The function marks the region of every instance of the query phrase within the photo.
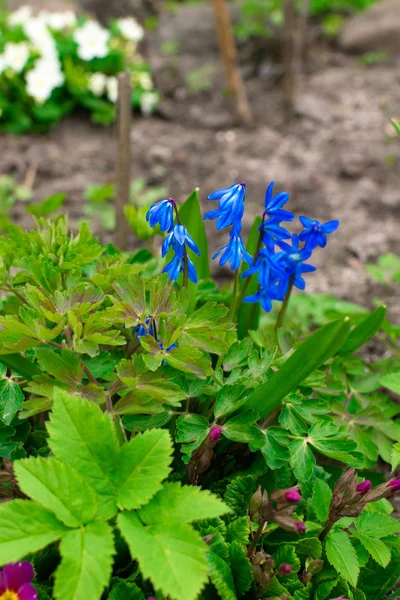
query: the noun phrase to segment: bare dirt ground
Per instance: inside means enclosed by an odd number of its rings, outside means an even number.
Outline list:
[[[388,251],[400,253],[399,223],[400,211],[400,143],[389,123],[390,117],[400,117],[400,57],[390,57],[386,63],[367,67],[355,57],[343,54],[323,44],[313,48],[307,73],[301,76],[298,83],[297,114],[293,123],[287,125],[282,118],[282,90],[277,68],[267,52],[261,67],[251,67],[245,47],[241,49],[243,69],[255,118],[254,125],[247,129],[238,126],[233,119],[215,44],[210,44],[195,13],[183,17],[165,16],[158,33],[152,36],[147,49],[164,99],[157,114],[151,118],[135,117],[132,133],[133,177],[144,176],[149,185],[164,185],[178,201],[183,200],[195,187],[200,186],[203,202],[211,191],[237,181],[247,181],[248,194],[244,230],[248,230],[255,215],[262,211],[265,187],[273,178],[277,191],[287,190],[291,195],[290,210],[324,221],[339,217],[341,227],[330,239],[327,249],[316,252],[314,262],[319,270],[309,277],[308,291],[313,292],[332,292],[346,299],[369,305],[376,290],[366,276],[363,264]],[[83,192],[87,184],[109,182],[115,175],[115,134],[113,129],[91,125],[83,113],[65,120],[46,136],[1,136],[0,141],[0,173],[14,175],[21,183],[33,164],[37,170],[33,191],[35,202],[60,190],[68,195],[66,207],[73,221],[81,216]],[[199,93],[192,92],[187,82],[190,72],[210,64],[210,89]],[[182,50],[173,56],[163,56],[161,50],[165,41],[178,39]],[[209,222],[212,252],[225,243],[225,235],[215,231]],[[193,22],[199,24],[199,36],[195,41],[190,31]],[[21,207],[15,215],[19,222],[28,223]]]

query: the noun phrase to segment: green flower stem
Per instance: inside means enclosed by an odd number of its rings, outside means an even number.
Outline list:
[[[235,272],[233,287],[231,306],[230,308],[229,317],[231,321],[234,321],[236,312],[237,300],[238,290],[239,286],[240,272],[239,267]]]

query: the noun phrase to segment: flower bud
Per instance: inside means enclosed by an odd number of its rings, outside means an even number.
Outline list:
[[[390,488],[392,493],[399,491],[400,489],[400,478],[390,480],[387,484],[387,488]]]
[[[292,568],[290,564],[288,563],[283,563],[279,566],[278,571],[278,575],[283,576],[287,576],[291,574],[292,570]]]
[[[367,494],[370,490],[372,486],[372,484],[370,480],[364,480],[364,481],[358,484],[356,488],[357,493],[363,495]]]
[[[216,425],[212,427],[209,434],[209,437],[211,441],[218,441],[221,436],[222,431],[222,427],[218,425]]]
[[[261,490],[261,486],[259,486],[255,493],[254,493],[250,499],[249,503],[248,512],[251,519],[252,519],[255,514],[259,511],[262,505],[263,501],[263,495]]]
[[[292,489],[294,490],[288,490],[285,494],[285,498],[287,502],[292,503],[297,503],[301,502],[301,497],[300,493],[296,490]]]
[[[354,491],[356,487],[357,481],[357,477],[356,472],[354,468],[350,468],[339,478],[334,488],[333,493],[335,495],[339,495],[346,492]]]
[[[306,526],[303,521],[298,520],[296,521],[295,522],[295,526],[298,533],[305,533],[306,531]]]
[[[315,559],[317,560],[311,560],[308,565],[306,564],[307,571],[312,574],[316,574],[320,572],[323,568],[324,564],[324,561],[320,559]]]
[[[0,484],[3,483],[8,483],[12,481],[13,480],[13,476],[12,474],[5,471],[0,471]]]
[[[345,507],[341,512],[341,516],[352,517],[358,517],[361,513],[365,507],[365,503],[364,502],[360,502],[359,504],[351,506]]]
[[[258,551],[254,556],[253,560],[252,561],[253,565],[256,566],[263,565],[268,555],[263,551]]]
[[[209,534],[205,536],[203,536],[203,541],[208,545],[210,545],[214,537],[214,534]]]

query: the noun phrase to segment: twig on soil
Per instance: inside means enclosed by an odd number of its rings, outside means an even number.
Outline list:
[[[129,205],[130,195],[131,173],[131,148],[130,141],[132,113],[131,98],[132,94],[130,74],[127,72],[119,74],[118,81],[118,130],[117,153],[117,170],[116,193],[116,222],[115,241],[116,245],[124,251],[128,250],[128,245],[130,230],[129,225],[124,212],[124,206]]]

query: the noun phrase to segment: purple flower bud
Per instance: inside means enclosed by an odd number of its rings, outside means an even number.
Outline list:
[[[149,597],[148,596],[147,600],[156,600],[155,597],[151,597],[153,596]]]
[[[279,567],[279,571],[283,574],[285,575],[289,575],[292,571],[292,568],[290,564],[286,563],[282,563]]]
[[[292,489],[294,490],[290,490],[286,491],[285,496],[286,501],[290,503],[297,503],[301,502],[301,497],[300,493],[296,490]]]
[[[372,484],[370,480],[364,480],[364,481],[358,484],[356,488],[356,492],[357,492],[362,495],[363,495],[367,494],[370,490],[372,486]]]
[[[400,478],[390,480],[387,484],[387,486],[389,489],[390,487],[392,492],[396,492],[400,490]]]
[[[221,436],[222,431],[222,427],[218,425],[214,426],[213,426],[210,431],[209,437],[211,441],[218,441]]]
[[[298,520],[298,521],[295,522],[295,526],[298,533],[305,533],[306,529],[306,524],[305,526],[304,522]]]

